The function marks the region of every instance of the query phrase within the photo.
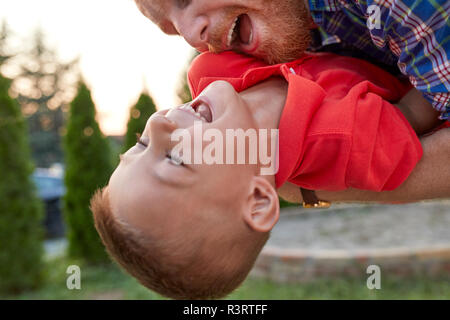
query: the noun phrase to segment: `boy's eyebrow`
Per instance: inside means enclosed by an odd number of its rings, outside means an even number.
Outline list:
[[[170,186],[174,186],[178,187],[182,186],[186,187],[188,185],[184,184],[179,185],[181,184],[179,182],[175,182],[170,179],[169,179],[155,170],[150,170],[150,175],[157,180],[165,185]],[[126,153],[124,153],[119,155],[120,162],[119,165],[122,164],[127,164],[133,157],[133,155],[129,155]],[[148,168],[142,168],[147,166],[143,166],[139,169],[143,171],[148,171]]]
[[[152,171],[151,174],[153,177],[164,184],[169,185],[173,185],[173,183],[154,171]],[[127,154],[125,153],[119,155],[120,162],[119,165],[122,164],[126,164],[129,160],[129,158]]]
[[[154,171],[152,173],[152,176],[158,180],[160,182],[168,186],[174,185],[178,185],[168,180],[163,176]]]
[[[181,182],[179,181],[175,181],[162,174],[156,170],[151,170],[151,175],[157,180],[165,185],[177,188],[185,188],[193,185],[191,184],[193,183],[186,183],[185,179]],[[191,171],[188,175],[193,175],[192,171],[184,167],[183,172]],[[182,176],[186,177],[186,172]]]
[[[121,164],[127,164],[133,156],[133,155],[126,154],[128,153],[126,152],[124,153],[119,155],[120,162],[118,163]]]
[[[130,159],[128,155],[125,153],[121,154],[120,153],[119,158],[120,160],[119,165],[127,164],[128,163]]]

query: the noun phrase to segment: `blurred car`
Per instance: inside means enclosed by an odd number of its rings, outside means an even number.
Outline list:
[[[59,238],[64,236],[65,230],[62,213],[62,200],[66,192],[64,184],[63,173],[55,170],[38,168],[34,172],[32,176],[34,182],[37,188],[38,194],[41,199],[45,204],[45,215],[44,224],[46,232],[46,238]]]

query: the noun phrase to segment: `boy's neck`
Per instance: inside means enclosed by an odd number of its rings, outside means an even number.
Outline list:
[[[287,94],[288,84],[283,78],[271,78],[240,93],[241,97],[246,101],[251,111],[256,124],[258,128],[277,129],[279,125],[280,120],[286,100]]]

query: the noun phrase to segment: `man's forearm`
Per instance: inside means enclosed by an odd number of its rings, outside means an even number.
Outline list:
[[[424,98],[421,92],[414,88],[412,88],[396,105],[400,110],[418,135],[421,135],[431,131],[431,130],[439,125],[442,121],[438,119],[440,114],[437,110],[433,109],[432,105]]]
[[[406,181],[399,187],[392,191],[376,192],[363,190],[351,189],[337,192],[323,191],[316,191],[317,196],[321,199],[337,202],[379,202],[383,203],[402,202],[413,202],[422,200],[442,198],[450,198],[450,129],[442,129],[434,134],[421,139],[424,155]],[[285,199],[292,202],[302,202],[301,194],[298,187],[287,183],[278,190],[280,196]]]

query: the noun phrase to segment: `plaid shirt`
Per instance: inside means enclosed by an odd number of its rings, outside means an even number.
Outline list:
[[[322,42],[322,46],[341,42],[351,44],[376,60],[388,65],[392,65],[396,63],[401,72],[408,77],[410,81],[438,111],[442,112],[441,118],[448,120],[450,115],[450,64],[447,56],[450,52],[450,1],[446,0],[308,0],[310,11],[313,18],[319,29]]]

